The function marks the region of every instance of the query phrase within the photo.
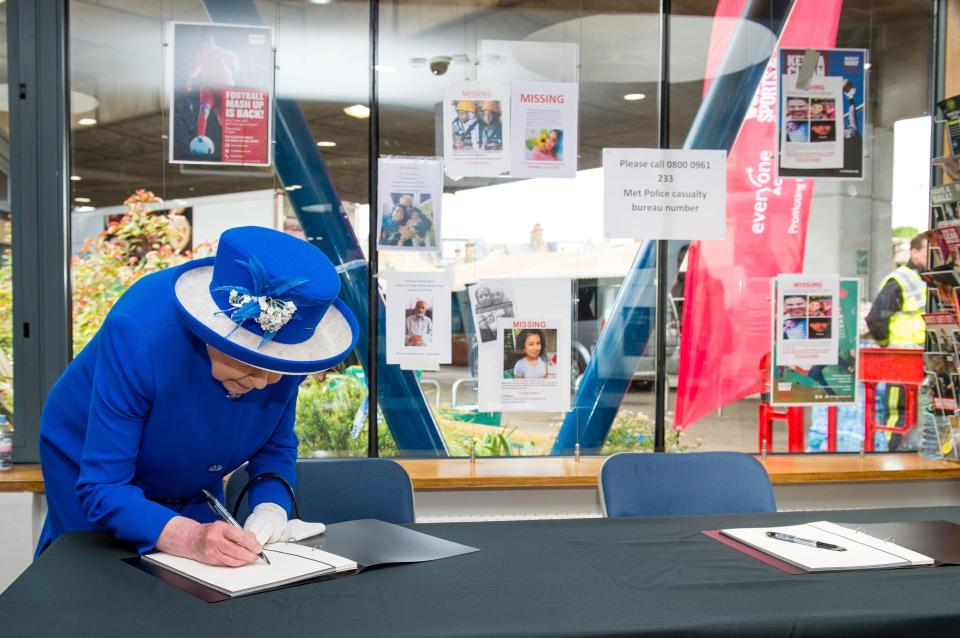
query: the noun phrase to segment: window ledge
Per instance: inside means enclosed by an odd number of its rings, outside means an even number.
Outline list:
[[[582,457],[579,464],[569,457],[538,457],[534,458],[480,458],[472,465],[468,459],[396,459],[410,475],[414,488],[420,490],[595,487],[600,468],[605,457]],[[769,455],[765,465],[774,484],[960,479],[960,464],[923,458],[915,454],[868,454],[862,458],[857,454]],[[45,492],[39,465],[20,465],[0,473],[0,492]]]

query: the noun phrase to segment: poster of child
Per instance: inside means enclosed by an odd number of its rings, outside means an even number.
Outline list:
[[[379,247],[390,247],[434,250],[438,247],[433,212],[433,199],[429,193],[413,193],[391,192],[389,199],[381,205]]]
[[[537,380],[556,377],[557,355],[556,350],[557,329],[521,328],[505,328],[503,336],[503,378],[515,380]]]

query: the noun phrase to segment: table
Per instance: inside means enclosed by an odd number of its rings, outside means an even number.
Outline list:
[[[480,552],[430,563],[375,569],[352,577],[289,588],[213,604],[204,603],[120,561],[131,551],[102,533],[64,535],[0,597],[0,634],[19,637],[135,635],[139,638],[184,635],[233,636],[623,636],[627,635],[688,636],[955,636],[960,626],[960,606],[957,602],[960,566],[800,575],[788,575],[700,534],[703,529],[812,521],[863,522],[945,519],[960,523],[960,507],[686,517],[557,520],[419,525],[415,529],[484,549]]]

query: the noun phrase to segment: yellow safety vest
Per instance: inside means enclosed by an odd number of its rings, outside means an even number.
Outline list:
[[[927,297],[927,285],[916,271],[905,265],[899,267],[884,279],[881,285],[881,290],[892,279],[896,281],[901,288],[903,302],[900,311],[891,317],[889,321],[889,345],[914,346],[923,346],[925,342],[925,323],[922,316],[926,309]]]

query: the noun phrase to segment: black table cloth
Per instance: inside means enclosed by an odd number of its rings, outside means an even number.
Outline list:
[[[65,534],[0,597],[0,634],[13,637],[86,636],[279,636],[755,636],[960,636],[960,567],[945,567],[788,575],[703,535],[702,529],[791,524],[809,521],[872,522],[945,519],[960,523],[960,507],[736,515],[730,516],[559,520],[418,525],[414,529],[483,549],[476,553],[428,563],[374,569],[352,577],[304,585],[211,604],[204,603],[122,562],[133,550],[101,533]]]

